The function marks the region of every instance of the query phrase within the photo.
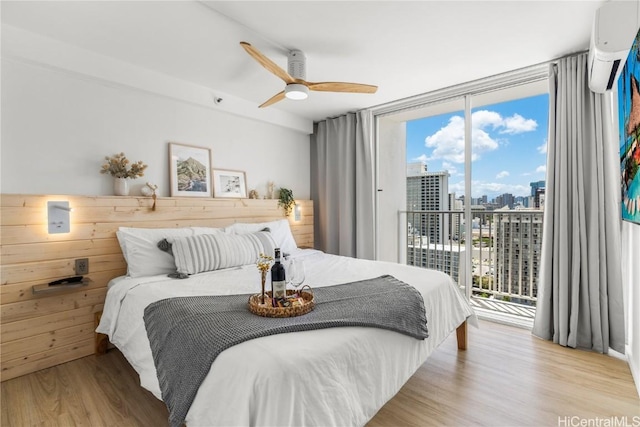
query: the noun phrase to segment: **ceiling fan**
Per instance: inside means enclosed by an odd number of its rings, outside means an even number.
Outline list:
[[[307,99],[309,90],[315,91],[336,92],[361,93],[375,93],[377,90],[377,86],[364,84],[343,82],[309,82],[305,80],[306,76],[306,58],[303,52],[299,50],[293,50],[288,53],[288,73],[264,55],[249,43],[243,41],[239,43],[247,52],[253,58],[269,71],[281,79],[286,83],[285,89],[275,95],[258,107],[263,108],[273,104],[286,98],[298,100]]]

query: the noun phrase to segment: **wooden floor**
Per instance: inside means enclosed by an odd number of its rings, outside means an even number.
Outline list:
[[[481,322],[481,329],[469,328],[469,350],[458,353],[454,334],[440,347],[399,392],[369,423],[368,427],[389,426],[477,426],[640,425],[640,402],[628,367],[625,362],[613,357],[583,351],[567,349],[532,337],[528,331],[489,322]],[[112,349],[107,355],[88,357],[4,382],[1,386],[1,426],[74,426],[167,426],[167,411],[163,404],[138,385],[137,375],[118,351]],[[574,424],[581,420],[609,419],[616,416],[619,424]]]

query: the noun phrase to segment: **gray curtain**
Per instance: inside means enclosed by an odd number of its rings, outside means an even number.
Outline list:
[[[374,158],[373,141],[370,133],[371,113],[367,110],[330,119],[317,123],[311,138],[311,196],[314,202],[314,235],[315,247],[328,253],[361,258],[373,259],[375,255],[374,198],[375,194],[374,177]]]
[[[610,348],[624,354],[625,339],[620,253],[619,168],[617,151],[618,145],[613,138],[610,97],[593,93],[588,89],[587,72],[587,54],[560,59],[556,66],[551,67],[550,90],[550,112],[541,268],[539,279],[537,311],[532,334],[569,347],[590,349],[606,354]]]

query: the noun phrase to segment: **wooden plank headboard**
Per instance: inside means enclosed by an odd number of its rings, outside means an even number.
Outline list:
[[[24,195],[2,194],[0,210],[0,320],[2,331],[0,343],[0,381],[5,380],[89,355],[94,352],[94,313],[102,310],[108,280],[126,273],[126,265],[115,234],[119,226],[155,228],[194,226],[224,227],[236,222],[262,222],[284,218],[282,209],[277,207],[277,200],[189,198],[158,198],[156,210],[151,210],[152,200],[146,197],[95,197],[52,195]],[[81,288],[67,289],[41,295],[32,294],[32,286],[75,275],[74,266],[77,258],[88,258],[90,284]],[[47,201],[68,201],[73,210],[70,214],[71,232],[64,234],[47,234]],[[313,247],[313,206],[310,200],[299,201],[302,215],[300,221],[289,220],[298,246]]]

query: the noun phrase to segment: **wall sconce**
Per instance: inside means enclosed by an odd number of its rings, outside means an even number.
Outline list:
[[[70,213],[73,209],[69,207],[69,201],[50,201],[47,203],[48,213],[48,234],[62,233],[66,233],[70,232]]]
[[[298,222],[299,221],[301,220],[301,209],[300,205],[296,203],[294,206],[294,221]]]

